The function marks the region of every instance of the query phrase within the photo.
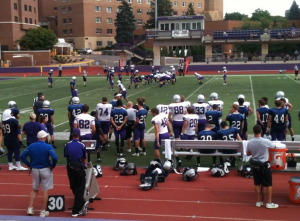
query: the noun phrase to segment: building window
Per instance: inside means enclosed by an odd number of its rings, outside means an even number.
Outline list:
[[[18,4],[16,3],[14,3],[14,10],[18,10]]]
[[[140,14],[142,14],[142,9],[137,9],[137,13]]]
[[[107,2],[111,2],[111,0],[107,0]]]
[[[197,22],[197,30],[201,30],[201,22]]]
[[[63,35],[67,35],[68,33],[68,31],[67,30],[63,30]]]
[[[113,44],[113,42],[111,41],[107,41],[107,46],[112,46]]]
[[[101,18],[100,17],[96,17],[96,23],[101,23]]]
[[[97,47],[102,46],[102,41],[96,41],[96,46],[99,46]]]
[[[143,24],[142,19],[137,19],[137,23],[138,25],[142,25]]]
[[[178,1],[174,1],[173,4],[173,6],[178,6]]]
[[[24,5],[24,10],[27,11],[27,5]]]
[[[72,35],[73,34],[73,30],[71,29],[69,29],[69,34]]]
[[[186,7],[186,2],[182,2],[182,7]]]
[[[197,8],[202,8],[202,3],[198,3],[197,6]]]
[[[29,12],[32,12],[32,6],[28,6]]]
[[[28,19],[29,18],[25,17],[25,23],[28,23]]]
[[[102,29],[96,29],[96,34],[102,34]]]
[[[137,0],[137,4],[142,4],[142,0]]]
[[[107,29],[107,34],[112,34],[113,32],[113,30],[111,29]]]
[[[186,12],[182,12],[182,16],[185,16],[186,14]]]
[[[66,0],[62,0],[62,2],[66,2]]]
[[[178,15],[178,12],[177,11],[173,11],[173,15]]]
[[[150,5],[151,4],[151,0],[146,0],[146,4]]]
[[[106,10],[107,13],[112,13],[112,7],[107,7]]]
[[[62,13],[66,13],[66,8],[64,6],[62,9]]]
[[[18,22],[18,17],[16,16],[14,16],[14,21],[17,22]]]
[[[32,20],[33,22],[32,18],[29,18],[29,23],[32,24]]]
[[[112,18],[107,18],[107,24],[112,24]]]
[[[72,12],[72,7],[68,7],[69,14],[70,13]]]
[[[97,12],[101,12],[101,6],[95,6],[95,11]]]
[[[132,0],[128,0],[128,3],[132,3]]]
[[[63,24],[67,24],[67,19],[62,19]]]
[[[54,11],[57,11],[57,7],[54,7]]]
[[[160,24],[160,30],[163,30],[161,31],[165,30],[164,26],[165,28],[164,24]]]
[[[192,23],[192,30],[196,30],[197,28],[197,24],[196,23]]]
[[[203,14],[200,12],[197,13],[198,17],[199,16]]]
[[[151,9],[147,9],[147,14],[150,14],[151,13]]]
[[[72,18],[67,19],[69,20],[69,24],[72,24]]]
[[[34,13],[36,13],[36,8],[34,6]]]

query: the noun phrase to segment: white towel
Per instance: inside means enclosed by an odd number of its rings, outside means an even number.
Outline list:
[[[171,146],[171,140],[169,139],[165,139],[165,158],[169,160],[173,159],[171,157],[172,153]]]
[[[242,140],[244,141],[242,141],[243,145],[243,154],[242,159],[244,162],[248,162],[252,156],[250,155],[251,156],[247,156],[247,146],[249,142],[249,141]]]

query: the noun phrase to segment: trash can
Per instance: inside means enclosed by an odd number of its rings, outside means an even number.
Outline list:
[[[300,204],[300,176],[296,176],[298,177],[291,177],[289,182],[290,186],[290,200],[291,202]]]
[[[288,150],[286,147],[286,145],[278,142],[276,142],[276,149],[269,149],[269,160],[271,168],[271,169],[276,170],[284,170],[286,166],[286,151]]]

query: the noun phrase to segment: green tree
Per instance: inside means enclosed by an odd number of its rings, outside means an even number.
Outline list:
[[[261,21],[263,19],[270,19],[271,17],[270,13],[266,10],[263,10],[259,8],[255,10],[256,11],[252,13],[252,15],[251,20],[254,21]]]
[[[28,50],[46,50],[53,49],[53,47],[57,42],[57,38],[55,34],[52,30],[46,29],[40,27],[38,28],[27,31],[25,35],[23,35],[19,41],[18,41],[21,47]]]
[[[169,57],[173,57],[173,50],[172,46],[169,47],[169,51],[168,55]]]
[[[160,53],[162,57],[168,56],[168,48],[165,46],[164,46]]]
[[[226,13],[224,19],[225,20],[238,20],[240,21],[244,19],[242,18],[248,18],[248,15],[239,13],[240,12],[235,12],[231,13]]]
[[[131,5],[126,1],[122,0],[121,5],[117,8],[119,9],[117,13],[115,21],[116,33],[115,39],[117,43],[125,43],[131,41],[133,38],[133,32],[136,28],[135,23],[136,22],[135,17],[133,13]]]
[[[295,0],[294,0],[290,8],[288,15],[288,19],[291,20],[295,20],[300,19],[300,10],[298,5]]]
[[[188,6],[187,10],[186,15],[196,15],[194,8],[193,2],[192,4],[191,2]]]
[[[185,57],[184,48],[182,46],[179,57]]]
[[[157,16],[172,16],[173,14],[172,2],[169,0],[157,0],[157,5],[158,3],[157,10]],[[155,1],[153,0],[151,2],[151,10],[149,14],[150,17],[149,18],[145,24],[144,23],[144,28],[148,29],[155,28]]]
[[[176,47],[175,52],[176,52],[176,56],[179,57],[179,49],[180,48]]]

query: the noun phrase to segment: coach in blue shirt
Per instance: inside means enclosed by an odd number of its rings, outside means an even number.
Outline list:
[[[87,209],[89,202],[84,200],[85,182],[86,174],[85,170],[87,161],[86,156],[86,148],[84,144],[79,141],[80,135],[80,129],[74,128],[72,132],[73,140],[69,142],[65,145],[64,154],[67,159],[67,170],[68,176],[70,183],[70,188],[75,196],[74,203],[72,210],[72,217],[76,217],[79,215],[84,215],[87,213]],[[73,169],[69,162],[76,163],[81,163],[81,166]]]
[[[25,123],[23,126],[22,134],[27,135],[26,141],[27,139],[27,146],[38,141],[37,134],[41,129],[42,131],[41,124],[37,122],[35,122],[36,118],[36,115],[34,113],[30,113],[29,117],[30,121]]]
[[[22,162],[32,169],[33,187],[30,196],[30,201],[29,206],[27,212],[28,215],[34,215],[33,206],[34,202],[38,194],[39,187],[41,183],[43,192],[42,199],[42,208],[40,214],[41,218],[49,215],[49,212],[45,210],[47,205],[48,197],[48,190],[53,188],[53,176],[52,171],[55,167],[57,162],[57,156],[52,146],[44,142],[49,134],[42,130],[38,132],[37,137],[39,141],[28,146],[21,155]],[[30,163],[27,159],[28,155],[30,159]],[[50,155],[52,159],[52,163],[49,159]]]

